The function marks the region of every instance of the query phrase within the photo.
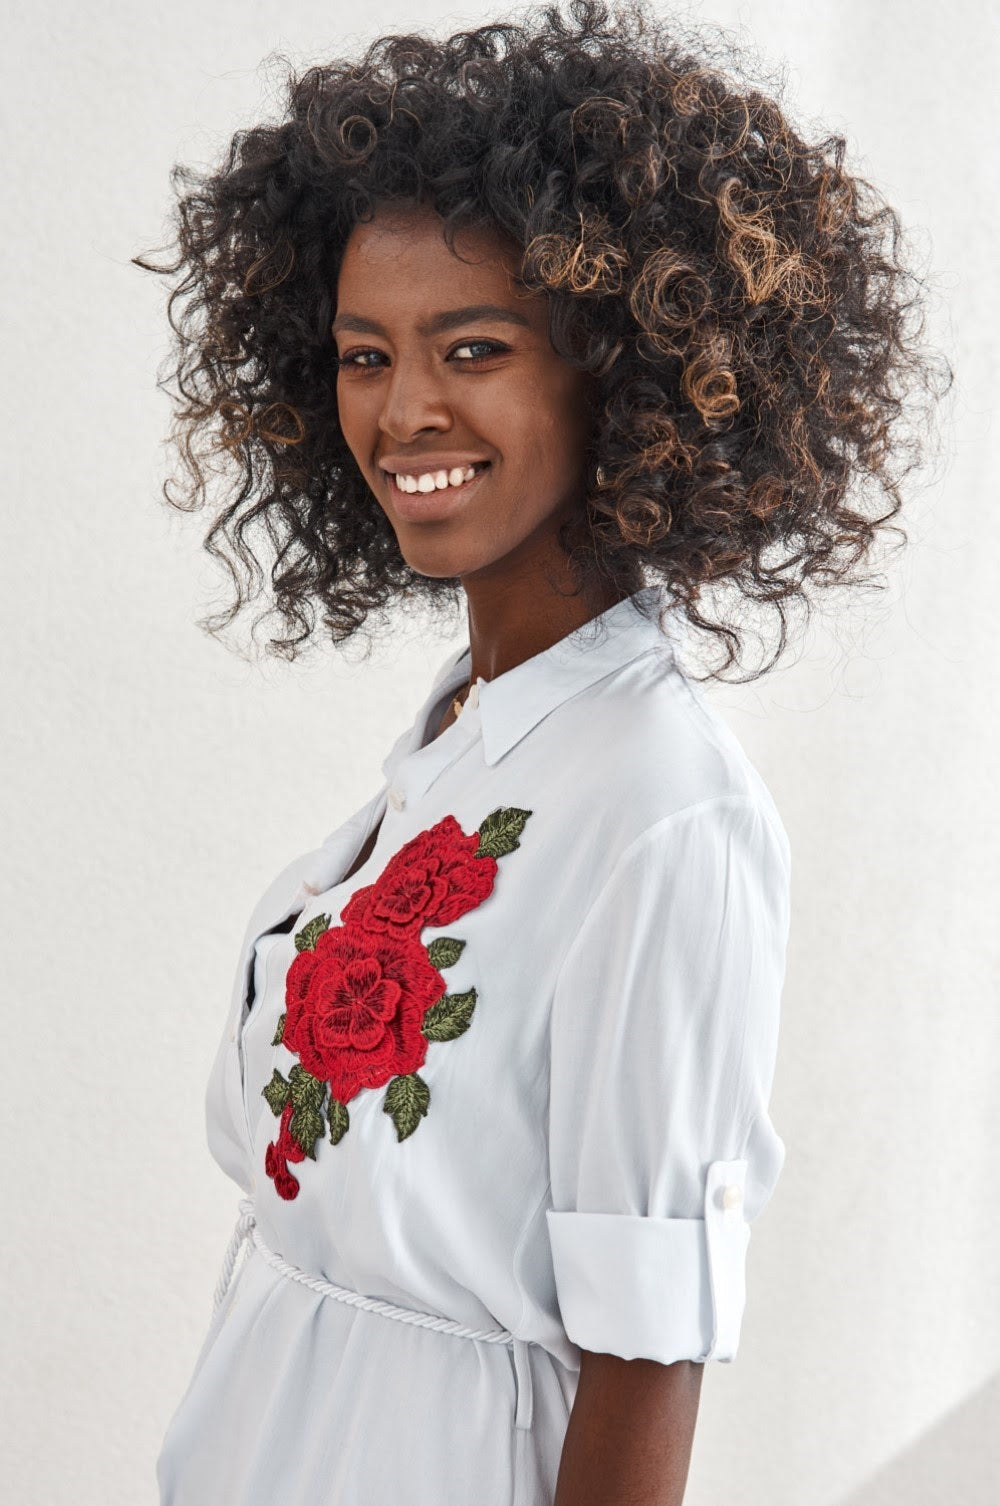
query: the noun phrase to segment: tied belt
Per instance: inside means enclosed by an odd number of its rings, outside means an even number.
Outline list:
[[[530,1429],[532,1420],[532,1385],[528,1341],[519,1339],[505,1329],[473,1330],[454,1321],[404,1308],[366,1296],[310,1275],[285,1260],[267,1245],[257,1229],[253,1202],[249,1199],[240,1199],[239,1218],[227,1250],[214,1298],[214,1312],[218,1310],[230,1286],[240,1250],[245,1240],[254,1246],[269,1266],[285,1278],[295,1281],[320,1294],[362,1309],[417,1326],[482,1342],[507,1344],[513,1351],[517,1396],[515,1416],[515,1427]]]

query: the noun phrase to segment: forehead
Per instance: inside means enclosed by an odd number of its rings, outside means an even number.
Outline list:
[[[337,282],[337,304],[355,310],[355,304],[363,299],[369,313],[374,303],[383,309],[428,309],[446,302],[503,301],[528,313],[535,296],[527,296],[517,277],[520,259],[517,248],[489,227],[463,227],[454,233],[454,251],[445,242],[443,221],[435,211],[426,207],[410,209],[393,205],[379,207],[371,220],[359,223],[352,230],[342,259]]]

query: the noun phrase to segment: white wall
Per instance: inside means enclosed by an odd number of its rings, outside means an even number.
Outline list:
[[[222,584],[199,550],[199,527],[158,504],[168,411],[153,374],[166,347],[160,283],[128,262],[161,238],[172,162],[209,159],[232,130],[273,106],[259,61],[279,46],[299,60],[350,50],[377,30],[468,24],[494,13],[373,5],[352,38],[356,10],[304,1],[61,8],[50,2],[8,14],[4,94],[7,297],[3,680],[4,918],[4,1377],[0,1409],[5,1495],[25,1506],[133,1506],[154,1499],[153,1461],[202,1339],[237,1197],[204,1149],[203,1088],[227,1001],[235,949],[251,902],[288,857],[315,844],[375,788],[385,748],[409,719],[454,638],[396,640],[369,666],[345,665],[328,651],[308,665],[256,667],[228,654],[192,625]],[[998,383],[994,84],[998,60],[996,11],[983,0],[717,4],[689,12],[747,26],[766,56],[789,59],[792,103],[849,136],[855,156],[923,238],[943,300],[933,332],[958,365],[945,476],[910,500],[913,543],[862,633],[858,606],[810,634],[799,660],[751,688],[715,693],[781,806],[795,854],[793,930],[773,1115],[789,1151],[782,1183],[751,1241],[748,1310],[738,1362],[707,1374],[688,1494],[689,1506],[918,1506],[944,1500],[984,1506],[1000,1462],[998,1415],[1000,1215],[994,1152],[1000,1035],[997,1006],[996,588],[1000,522],[990,438]]]

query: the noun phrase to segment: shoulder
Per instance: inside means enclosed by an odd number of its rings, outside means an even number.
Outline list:
[[[669,650],[653,649],[564,704],[553,734],[573,752],[564,782],[567,794],[598,838],[594,848],[604,853],[606,873],[634,844],[667,843],[681,826],[721,831],[756,827],[787,869],[790,864],[789,840],[771,792],[737,737],[699,687],[681,672]]]

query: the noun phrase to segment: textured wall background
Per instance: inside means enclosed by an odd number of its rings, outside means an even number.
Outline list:
[[[200,1346],[238,1198],[204,1149],[203,1089],[228,999],[235,950],[252,902],[289,856],[313,846],[378,786],[381,760],[454,641],[408,630],[366,666],[321,654],[309,666],[252,666],[200,635],[192,622],[221,588],[191,522],[158,506],[168,411],[153,374],[166,346],[160,285],[128,262],[161,239],[172,162],[209,160],[232,130],[275,106],[261,60],[278,47],[300,61],[352,49],[380,29],[471,24],[496,13],[372,3],[360,34],[354,7],[234,0],[137,10],[120,2],[66,9],[49,2],[8,15],[5,78],[6,315],[3,590],[4,1010],[4,1331],[8,1356],[0,1405],[5,1488],[23,1506],[133,1506],[154,1499],[153,1460]],[[769,60],[789,60],[789,104],[849,137],[854,167],[881,184],[925,249],[938,292],[934,333],[958,367],[942,473],[910,500],[911,546],[882,597],[814,627],[795,662],[752,687],[713,693],[771,786],[791,835],[795,867],[793,929],[773,1115],[789,1149],[782,1183],[751,1241],[748,1305],[739,1360],[707,1375],[688,1494],[692,1506],[918,1506],[943,1501],[985,1506],[1000,1463],[995,1421],[1000,1393],[999,1219],[993,1136],[1000,1055],[997,802],[993,786],[998,695],[994,613],[1000,528],[990,447],[998,381],[993,87],[999,62],[997,10],[983,1],[719,2],[686,13],[746,28]]]

